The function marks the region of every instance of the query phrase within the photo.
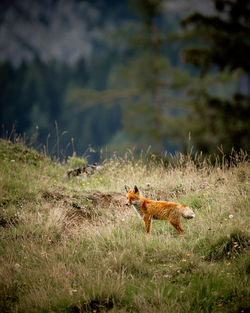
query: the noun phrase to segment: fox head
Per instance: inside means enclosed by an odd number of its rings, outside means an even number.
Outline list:
[[[140,194],[138,189],[136,185],[134,188],[134,190],[129,187],[130,186],[125,185],[125,189],[127,193],[127,201],[129,201],[125,204],[129,206],[132,205],[138,205],[138,204],[140,201]]]
[[[182,210],[182,216],[187,219],[190,219],[195,217],[195,214],[192,209],[186,206],[183,205],[181,206]]]

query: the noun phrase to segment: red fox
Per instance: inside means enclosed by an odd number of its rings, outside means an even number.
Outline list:
[[[195,215],[191,208],[185,206],[178,203],[169,202],[165,201],[155,201],[147,199],[141,196],[136,185],[132,191],[128,186],[124,186],[127,193],[127,198],[128,202],[126,205],[130,206],[132,205],[138,215],[144,220],[147,233],[151,232],[150,231],[151,223],[151,219],[168,220],[176,229],[179,233],[181,235],[184,231],[181,224],[180,218],[182,216],[189,219],[195,217]]]

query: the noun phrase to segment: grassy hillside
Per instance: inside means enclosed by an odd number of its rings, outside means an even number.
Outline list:
[[[146,163],[143,158],[136,160],[131,155],[121,159],[115,158],[106,162],[102,170],[89,176],[63,178],[69,165],[55,163],[22,145],[0,140],[0,312],[177,312],[249,312],[249,276],[250,270],[249,249],[250,245],[249,236],[249,186],[250,168],[246,156],[235,156],[232,160],[234,165],[211,166],[208,161],[193,161],[188,157],[181,155],[168,166],[154,162],[153,158]],[[192,220],[182,220],[185,235],[179,236],[175,229],[166,221],[153,221],[151,234],[147,235],[143,225],[131,208],[125,206],[126,199],[124,189],[125,184],[132,186],[136,185],[150,198],[179,202],[192,207],[197,216]]]

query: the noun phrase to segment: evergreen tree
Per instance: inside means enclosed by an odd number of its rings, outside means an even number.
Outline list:
[[[131,143],[132,139],[139,149],[140,148],[151,145],[154,151],[161,154],[167,146],[172,135],[178,126],[173,120],[173,115],[178,116],[179,111],[176,90],[182,86],[186,79],[186,75],[171,66],[167,58],[168,51],[166,29],[165,31],[166,22],[162,13],[163,0],[152,1],[148,0],[129,1],[131,7],[136,12],[137,20],[128,24],[117,32],[118,42],[125,47],[125,58],[118,66],[116,63],[109,75],[107,86],[104,90],[96,90],[85,88],[71,89],[68,98],[69,102],[73,103],[77,103],[81,106],[86,108],[101,104],[117,106],[121,106],[124,127],[128,135],[127,140]],[[126,139],[124,133],[119,133],[111,143],[117,142],[117,138],[121,138]]]
[[[250,121],[250,102],[249,87],[250,61],[249,57],[250,53],[250,44],[249,40],[250,28],[250,0],[215,0],[214,3],[218,14],[214,16],[206,16],[199,13],[194,13],[183,20],[182,24],[185,30],[183,38],[188,40],[192,39],[193,44],[186,47],[183,52],[183,60],[200,68],[200,78],[192,82],[193,86],[190,91],[191,97],[187,128],[191,131],[193,143],[197,148],[202,150],[207,153],[212,153],[216,151],[218,146],[222,146],[225,153],[230,153],[233,146],[235,150],[245,149],[249,149]],[[241,92],[240,88],[236,88],[231,84],[223,89],[225,91],[219,94],[216,91],[219,82],[214,80],[212,84],[206,85],[206,81],[211,80],[208,76],[219,71],[223,72],[225,77],[237,73],[243,78],[244,72],[248,78],[248,92],[245,94]]]

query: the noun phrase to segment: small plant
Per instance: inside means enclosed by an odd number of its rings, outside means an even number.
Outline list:
[[[73,202],[72,205],[74,208],[81,209],[81,207],[77,202]]]
[[[250,247],[250,238],[244,233],[240,231],[237,230],[233,232],[228,236],[224,236],[222,237],[214,243],[212,244],[206,256],[205,255],[205,260],[210,261],[219,261],[224,259],[228,259],[237,256],[244,251],[242,250]]]
[[[75,168],[80,167],[86,164],[87,164],[87,160],[84,158],[77,157],[75,152],[74,151],[73,156],[69,157],[68,158],[68,164],[69,164],[71,168]]]

